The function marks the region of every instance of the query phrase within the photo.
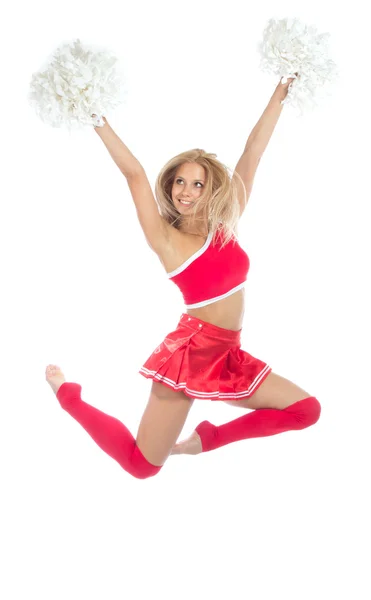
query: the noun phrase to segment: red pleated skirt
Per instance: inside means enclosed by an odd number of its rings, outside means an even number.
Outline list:
[[[183,313],[175,330],[169,333],[141,367],[139,373],[146,377],[159,382],[177,391],[181,391],[193,399],[221,401],[242,399],[251,396],[258,388],[272,370],[265,362],[252,356],[241,348],[240,338],[242,329],[237,331],[222,328]]]

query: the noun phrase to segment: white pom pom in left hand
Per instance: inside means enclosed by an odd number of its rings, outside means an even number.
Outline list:
[[[258,47],[261,57],[261,70],[281,77],[281,83],[285,84],[289,78],[294,78],[288,88],[288,92],[283,104],[290,104],[300,110],[302,115],[305,111],[315,108],[317,98],[324,94],[324,84],[333,83],[339,75],[335,64],[329,57],[328,47],[329,33],[319,34],[313,26],[308,26],[296,19],[284,19],[280,20],[270,19],[263,34],[263,40]]]
[[[28,99],[38,115],[44,122],[54,127],[65,126],[69,129],[76,128],[80,129],[87,126],[104,127],[103,117],[109,109],[114,108],[123,103],[127,92],[124,88],[124,78],[123,73],[118,72],[115,67],[117,60],[112,54],[106,51],[95,51],[82,46],[80,39],[70,44],[64,44],[55,51],[53,58],[46,70],[32,74]]]

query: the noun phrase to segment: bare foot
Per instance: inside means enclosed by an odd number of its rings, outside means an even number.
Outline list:
[[[49,383],[55,394],[57,394],[58,390],[62,384],[66,381],[64,376],[61,370],[58,366],[54,365],[48,365],[46,369],[46,379],[48,383]]]
[[[180,442],[174,446],[173,450],[172,450],[171,454],[187,454],[196,455],[202,452],[202,446],[200,437],[196,431],[194,431],[189,438]]]

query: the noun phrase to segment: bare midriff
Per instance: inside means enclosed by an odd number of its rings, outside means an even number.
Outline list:
[[[190,315],[222,328],[238,331],[242,328],[244,313],[245,290],[242,288],[233,294],[223,299],[199,308],[187,309],[186,312]]]

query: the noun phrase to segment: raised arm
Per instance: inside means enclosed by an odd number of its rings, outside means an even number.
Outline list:
[[[95,131],[102,140],[111,156],[122,173],[127,177],[137,172],[141,168],[141,164],[122,141],[116,134],[103,116],[103,120],[105,124],[103,127],[96,127]]]
[[[285,98],[292,79],[289,79],[286,84],[279,83],[274,92],[266,108],[250,135],[246,143],[245,148],[236,166],[235,171],[239,174],[243,181],[246,193],[246,203],[245,200],[245,194],[241,184],[237,178],[238,193],[238,197],[240,205],[240,217],[244,210],[252,190],[255,174],[261,158],[266,148],[275,128],[284,106],[281,103]]]
[[[113,130],[104,118],[105,125],[102,128],[96,127],[95,130],[104,143],[109,153],[121,171],[125,176],[133,199],[135,204],[138,218],[148,244],[157,254],[161,254],[166,246],[169,244],[170,237],[171,225],[167,223],[159,213],[158,207],[149,182],[143,167]]]

